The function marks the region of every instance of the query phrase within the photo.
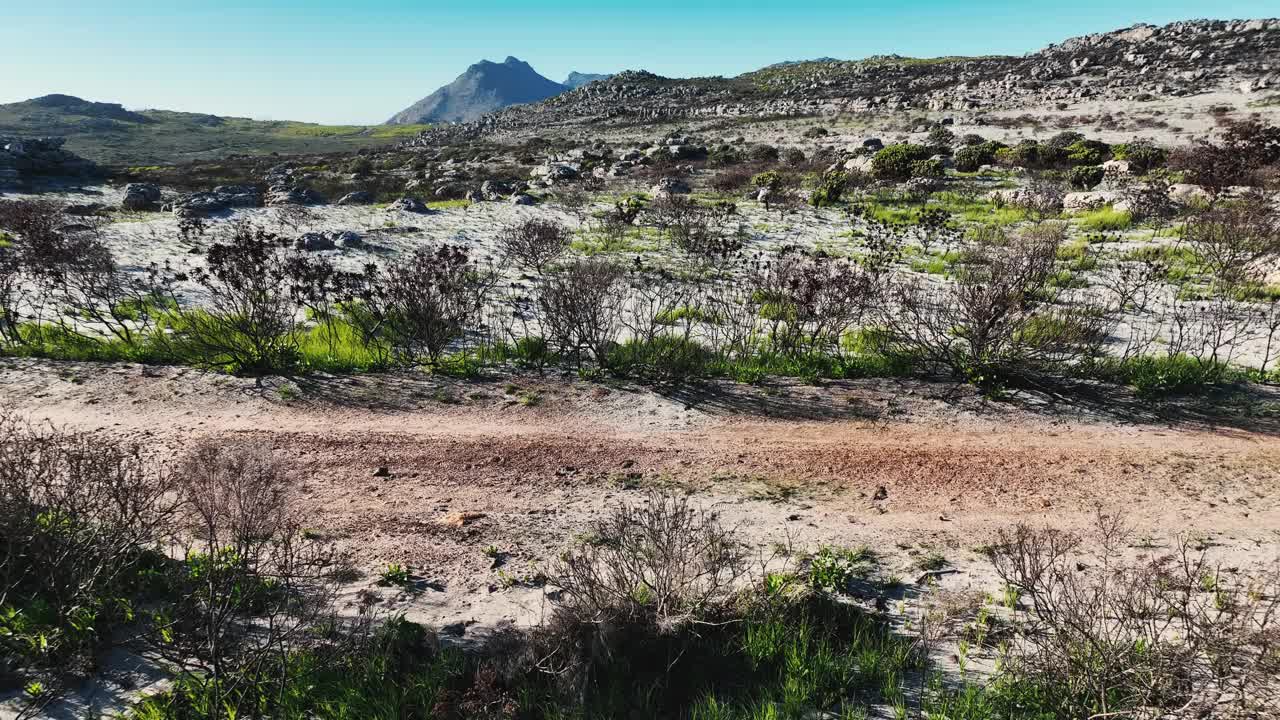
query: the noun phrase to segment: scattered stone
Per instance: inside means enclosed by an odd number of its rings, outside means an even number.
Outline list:
[[[388,210],[415,213],[421,214],[429,212],[429,210],[425,203],[420,199],[415,197],[403,197],[391,202],[388,206]]]
[[[391,473],[388,467],[384,466],[379,466],[374,472],[372,476],[382,478],[390,477]]]
[[[1185,183],[1177,183],[1169,186],[1169,195],[1170,199],[1179,204],[1184,205],[1206,203],[1212,200],[1212,195],[1204,188],[1198,185]]]
[[[480,187],[480,194],[483,200],[492,202],[499,201],[511,193],[512,189],[505,183],[489,180],[485,180]]]
[[[334,242],[339,246],[346,249],[361,249],[365,247],[365,243],[362,237],[358,233],[349,230],[336,233],[334,237]]]
[[[536,204],[535,200],[531,195],[520,193],[511,196],[508,201],[510,204],[520,206],[531,206]]]
[[[174,213],[180,216],[204,215],[236,208],[259,207],[263,204],[261,192],[255,187],[247,185],[236,185],[234,186],[219,186],[210,191],[192,193],[178,198],[172,205]]]
[[[295,247],[302,250],[311,251],[330,250],[335,249],[336,245],[333,238],[324,233],[312,232],[301,235],[295,242]]]
[[[66,206],[63,210],[65,214],[74,216],[85,217],[99,215],[105,211],[106,207],[100,203],[84,203],[82,204],[74,204]]]
[[[1068,192],[1063,198],[1063,209],[1070,211],[1084,211],[1100,209],[1108,205],[1113,205],[1121,200],[1120,194],[1110,191]]]
[[[441,524],[453,527],[463,527],[485,517],[485,513],[477,512],[455,512],[447,515],[441,520]]]
[[[342,196],[337,202],[338,205],[364,205],[371,204],[374,200],[372,193],[365,191],[354,191]]]
[[[651,189],[651,194],[655,197],[669,196],[679,194],[688,194],[692,192],[691,188],[687,182],[679,178],[671,177],[664,177],[656,184]]]
[[[574,179],[579,175],[579,166],[567,163],[548,163],[537,167],[530,171],[531,178],[539,179],[548,184]]]
[[[326,198],[319,193],[309,188],[299,186],[299,187],[284,188],[278,187],[272,188],[266,199],[266,205],[270,206],[291,205],[321,205],[327,202]]]

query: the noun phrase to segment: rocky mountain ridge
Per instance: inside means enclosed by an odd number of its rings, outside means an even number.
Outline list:
[[[623,124],[705,117],[800,116],[879,110],[987,111],[1097,100],[1145,100],[1218,91],[1249,93],[1280,90],[1280,19],[1181,21],[1162,26],[1144,25],[1072,38],[1023,56],[950,57],[927,59],[884,56],[855,61],[821,60],[779,64],[733,78],[671,79],[643,71],[629,71],[532,104],[508,108],[465,125],[428,131],[411,143],[428,144],[459,137],[476,137],[496,132],[582,124]]]
[[[452,82],[440,88],[389,119],[386,124],[405,124],[473,121],[487,114],[512,105],[535,102],[565,92],[568,88],[537,73],[529,64],[514,57],[508,57],[501,64],[483,60],[472,65]]]

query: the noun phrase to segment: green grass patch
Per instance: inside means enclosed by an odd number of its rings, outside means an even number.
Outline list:
[[[1133,224],[1133,217],[1129,212],[1115,210],[1111,205],[1094,210],[1078,213],[1073,216],[1079,226],[1089,231],[1118,231],[1130,228]]]
[[[1139,262],[1155,262],[1164,265],[1164,280],[1173,283],[1183,283],[1203,276],[1206,272],[1199,258],[1194,251],[1187,247],[1168,245],[1149,245],[1132,250],[1123,256],[1123,260]]]
[[[470,200],[462,199],[455,199],[451,200],[443,200],[427,202],[426,204],[429,209],[438,211],[441,210],[464,209],[469,207],[473,204]]]
[[[1226,384],[1248,380],[1248,371],[1218,362],[1202,360],[1183,354],[1173,355],[1142,356],[1124,360],[1103,359],[1088,368],[1088,374],[1119,384],[1132,386],[1140,397],[1155,398],[1178,395],[1190,395],[1207,392]]]
[[[904,255],[908,255],[911,269],[916,272],[944,276],[949,275],[955,266],[963,257],[963,253],[956,251],[945,251],[941,252],[933,251],[925,253],[918,248],[911,247],[904,251]]]

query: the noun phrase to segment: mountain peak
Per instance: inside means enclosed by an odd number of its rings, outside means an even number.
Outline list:
[[[78,97],[64,94],[54,93],[28,100],[30,103],[46,107],[63,107],[88,104],[86,100]]]
[[[391,118],[387,124],[404,124],[472,121],[490,113],[512,105],[535,102],[564,92],[567,87],[539,75],[529,64],[513,56],[508,56],[501,64],[483,60],[471,66],[451,83],[439,89]]]
[[[606,80],[614,76],[610,74],[582,73],[575,71],[571,71],[562,84],[571,89],[575,89],[599,80]]]

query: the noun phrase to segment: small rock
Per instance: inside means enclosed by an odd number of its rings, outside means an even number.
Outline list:
[[[354,191],[342,196],[337,202],[338,205],[362,205],[371,204],[375,197],[370,193],[366,191]]]
[[[403,197],[391,202],[388,206],[388,210],[398,211],[422,214],[428,212],[428,208],[422,200],[414,197]]]

